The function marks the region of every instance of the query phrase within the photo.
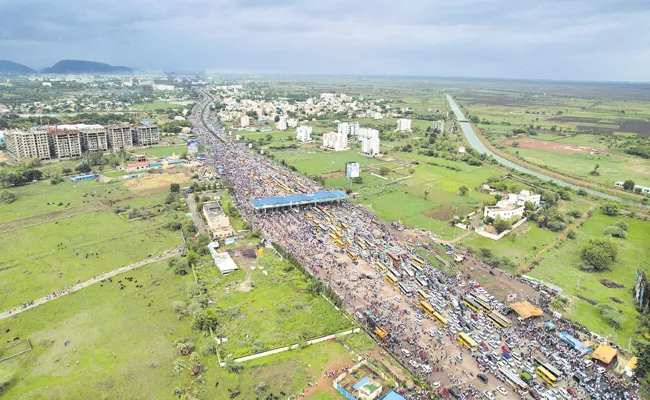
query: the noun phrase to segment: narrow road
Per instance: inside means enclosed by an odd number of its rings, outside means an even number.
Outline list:
[[[500,163],[506,167],[531,175],[544,180],[549,180],[561,186],[566,186],[576,190],[582,189],[590,194],[611,200],[615,200],[629,204],[647,206],[641,203],[591,189],[569,183],[557,178],[549,176],[522,166],[504,158],[494,153],[483,144],[473,129],[470,122],[466,118],[456,103],[450,95],[446,95],[448,101],[459,123],[462,132],[471,146],[480,153],[487,154],[491,156]]]
[[[207,228],[200,214],[197,209],[193,194],[188,194],[187,199],[186,197],[186,202],[191,212],[196,226],[199,234],[208,232]]]
[[[117,269],[92,278],[86,281],[75,284],[61,291],[57,291],[57,296],[48,295],[45,297],[34,300],[30,306],[24,308],[18,307],[3,312],[0,316],[0,320],[8,318],[20,313],[34,308],[38,306],[59,298],[63,296],[77,291],[111,277],[136,269],[154,262],[161,261],[181,253],[181,248],[175,248],[177,247],[167,250],[156,257],[155,257],[122,267]]]

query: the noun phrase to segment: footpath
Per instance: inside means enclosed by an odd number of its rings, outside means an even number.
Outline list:
[[[128,265],[92,278],[47,295],[43,297],[30,302],[29,305],[16,307],[9,310],[5,310],[0,316],[0,320],[8,318],[20,313],[34,308],[38,306],[59,298],[63,296],[80,290],[84,288],[112,277],[129,271],[134,270],[154,262],[161,261],[179,254],[182,252],[182,248],[174,247],[166,251],[155,257],[151,258]]]

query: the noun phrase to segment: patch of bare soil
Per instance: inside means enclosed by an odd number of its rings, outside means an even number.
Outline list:
[[[622,285],[612,280],[608,279],[600,279],[599,282],[606,287],[611,288],[624,288],[624,285]]]

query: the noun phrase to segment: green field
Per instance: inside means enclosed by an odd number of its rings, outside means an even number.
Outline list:
[[[170,102],[155,101],[151,103],[146,103],[136,104],[132,105],[131,108],[145,110],[169,109],[176,109],[181,110],[185,107],[183,105],[168,103]]]
[[[634,333],[636,327],[638,314],[635,308],[631,293],[637,268],[650,272],[650,250],[647,244],[650,240],[650,226],[648,222],[626,218],[606,216],[597,211],[587,220],[583,227],[576,230],[577,236],[575,240],[566,239],[560,248],[545,254],[541,263],[530,272],[530,276],[554,283],[562,288],[565,294],[571,296],[572,304],[566,316],[586,326],[589,330],[608,337],[613,331],[615,341],[626,347],[629,339]],[[604,229],[622,218],[629,224],[628,237],[624,239],[611,239],[618,247],[618,259],[609,271],[592,273],[579,270],[576,266],[580,261],[580,248],[591,238],[602,238]],[[621,329],[614,330],[600,318],[598,308],[577,297],[579,295],[601,304],[608,304],[619,310],[625,319]],[[607,288],[598,281],[601,279],[610,279],[624,286],[623,288]],[[620,305],[610,299],[615,298],[624,303]]]
[[[256,268],[250,272],[251,291],[230,290],[227,295],[223,290],[218,290],[217,303],[220,310],[226,315],[218,332],[220,336],[229,338],[222,346],[223,355],[235,358],[274,349],[354,328],[352,323],[323,298],[308,293],[308,282],[296,269],[288,270],[291,266],[287,261],[282,262],[275,255],[267,255],[255,262]],[[244,281],[245,271],[239,271],[226,279],[224,286],[235,280]]]
[[[174,155],[179,156],[183,153],[187,151],[187,145],[178,145],[176,146],[162,146],[152,147],[144,149],[144,152],[148,155],[154,157],[166,157]]]
[[[297,394],[322,374],[319,367],[334,363],[339,365],[354,362],[345,348],[337,342],[328,342],[248,362],[241,374],[230,373],[218,366],[216,355],[200,355],[202,367],[201,383],[186,370],[178,376],[173,369],[173,361],[179,356],[173,341],[177,339],[193,341],[198,349],[212,340],[191,329],[189,320],[177,318],[171,307],[172,302],[186,299],[186,289],[192,282],[191,275],[184,277],[172,274],[164,263],[156,263],[113,279],[112,283],[97,284],[34,309],[7,320],[0,321],[1,337],[2,342],[18,337],[30,339],[34,350],[0,364],[0,371],[6,371],[14,377],[2,397],[18,399],[78,399],[101,398],[173,398],[172,389],[178,386],[179,376],[182,387],[191,387],[200,393],[200,398],[229,399],[230,390],[240,390],[242,400],[283,391],[289,394]],[[371,342],[357,340],[363,347],[352,347],[359,351],[371,346]],[[127,286],[121,291],[117,280],[122,280]],[[124,276],[133,277],[133,282],[124,281]],[[71,344],[64,346],[64,340],[69,340]]]
[[[318,150],[307,151],[305,150],[296,150],[294,151],[278,151],[273,153],[278,161],[285,160],[288,165],[296,167],[302,173],[308,175],[318,175],[333,172],[345,172],[346,162],[358,162],[363,166],[377,161],[370,158],[358,155],[353,150],[338,152],[326,152]]]

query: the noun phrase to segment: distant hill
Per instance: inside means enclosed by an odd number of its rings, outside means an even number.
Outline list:
[[[43,69],[41,72],[46,73],[67,74],[65,73],[88,74],[94,74],[98,73],[111,74],[129,74],[133,73],[133,69],[122,66],[115,66],[103,63],[80,60],[61,60],[51,67]]]
[[[20,64],[10,61],[4,60],[0,60],[0,74],[24,74],[35,73],[35,70],[24,65]]]

